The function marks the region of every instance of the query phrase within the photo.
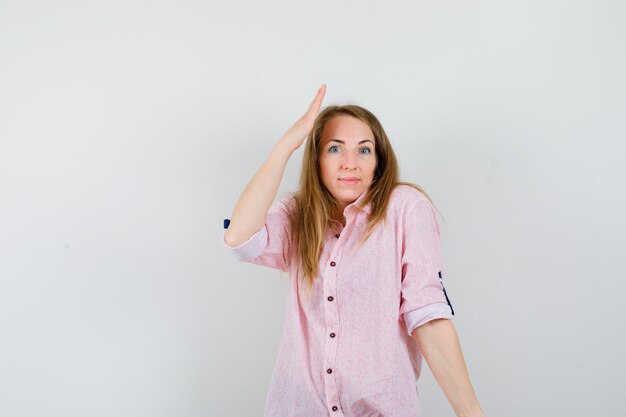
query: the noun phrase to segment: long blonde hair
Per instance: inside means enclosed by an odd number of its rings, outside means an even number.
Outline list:
[[[319,268],[319,259],[322,253],[324,237],[330,220],[341,214],[338,203],[322,182],[318,160],[319,145],[326,123],[334,117],[340,115],[347,115],[357,118],[369,126],[375,138],[375,148],[377,163],[374,173],[375,180],[367,190],[362,206],[371,203],[369,216],[364,234],[361,238],[360,245],[367,240],[378,223],[384,220],[391,193],[397,185],[409,185],[420,191],[430,200],[430,198],[421,187],[413,183],[399,181],[399,176],[397,160],[389,139],[381,124],[374,114],[359,105],[334,105],[327,107],[319,113],[307,138],[301,171],[299,191],[291,194],[295,201],[293,208],[289,213],[289,220],[291,232],[291,250],[293,261],[298,263],[308,290],[312,287]]]

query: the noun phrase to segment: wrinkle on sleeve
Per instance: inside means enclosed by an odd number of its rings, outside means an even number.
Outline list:
[[[290,243],[290,237],[288,211],[294,206],[295,201],[291,195],[285,198],[272,204],[266,216],[265,224],[246,241],[235,247],[229,246],[224,239],[225,229],[222,234],[222,242],[226,249],[238,260],[272,268],[288,272],[291,264]]]
[[[403,318],[409,337],[415,328],[429,321],[439,318],[452,318],[453,312],[444,288],[442,280],[443,261],[442,257],[438,219],[434,208],[428,199],[416,190],[411,192],[410,197],[405,205],[402,218],[402,273],[400,314]]]

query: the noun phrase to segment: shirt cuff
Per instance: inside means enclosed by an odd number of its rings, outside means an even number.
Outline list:
[[[268,235],[265,224],[261,229],[254,234],[246,241],[235,247],[232,247],[227,244],[224,237],[226,230],[223,231],[222,238],[222,243],[235,257],[238,261],[249,261],[262,254],[267,242]]]
[[[411,336],[414,329],[432,320],[440,318],[451,319],[452,317],[450,306],[445,303],[436,303],[405,313],[404,315],[404,319],[407,330],[409,336]]]

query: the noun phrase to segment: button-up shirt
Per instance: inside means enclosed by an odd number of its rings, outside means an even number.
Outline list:
[[[288,236],[289,224],[287,213],[295,204],[291,195],[271,205],[266,217],[265,225],[245,242],[235,247],[228,246],[222,236],[223,244],[238,260],[273,268],[289,273],[289,288],[285,321],[265,407],[265,417],[295,417],[340,416],[353,417],[376,416],[415,417],[420,415],[416,382],[421,371],[422,356],[412,335],[414,328],[436,318],[452,319],[453,311],[442,282],[443,271],[439,226],[435,210],[424,194],[405,184],[393,189],[386,214],[386,223],[380,222],[362,246],[356,245],[364,232],[370,210],[370,203],[362,207],[365,192],[343,210],[345,222],[331,221],[324,239],[324,248],[319,260],[319,270],[310,294],[306,292],[301,270],[292,257]]]

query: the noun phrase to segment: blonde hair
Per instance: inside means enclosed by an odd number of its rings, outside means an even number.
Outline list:
[[[301,171],[299,190],[291,194],[295,201],[293,208],[289,212],[289,221],[291,232],[291,254],[293,261],[298,263],[308,290],[312,287],[319,268],[319,259],[323,250],[323,243],[330,220],[342,215],[338,203],[322,182],[318,160],[318,151],[321,138],[326,124],[335,116],[344,115],[355,117],[368,125],[374,135],[377,163],[374,173],[374,181],[367,190],[363,202],[363,207],[371,202],[369,217],[364,234],[359,241],[361,245],[368,239],[376,225],[384,220],[391,193],[397,185],[409,185],[420,191],[430,200],[430,198],[420,186],[412,183],[399,181],[399,170],[396,157],[390,142],[381,124],[374,114],[359,105],[334,105],[327,107],[319,113],[307,138]]]

